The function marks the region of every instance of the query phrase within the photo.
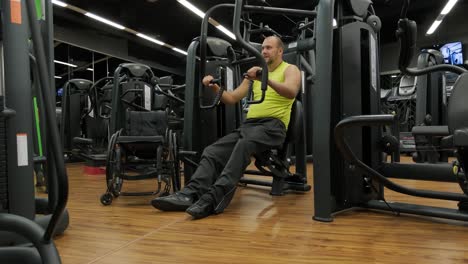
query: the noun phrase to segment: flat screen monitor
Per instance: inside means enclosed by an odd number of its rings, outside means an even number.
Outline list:
[[[460,42],[451,42],[453,43],[448,43],[441,46],[439,49],[443,55],[445,64],[451,64],[456,65],[463,64],[463,60],[462,43]]]

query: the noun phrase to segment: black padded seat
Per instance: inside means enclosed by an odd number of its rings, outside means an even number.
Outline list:
[[[413,126],[412,133],[414,135],[418,135],[437,136],[446,136],[450,135],[448,126],[415,126],[414,128]]]

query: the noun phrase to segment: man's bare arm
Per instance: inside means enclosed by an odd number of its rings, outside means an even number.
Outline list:
[[[249,91],[250,81],[246,79],[244,79],[240,85],[235,89],[232,91],[224,91],[222,95],[221,100],[224,104],[234,104],[238,102],[247,95],[248,91]],[[220,87],[216,84],[211,84],[210,82],[213,78],[212,76],[208,75],[203,79],[203,83],[204,85],[212,88],[215,93],[219,92]]]
[[[295,98],[300,88],[301,78],[301,74],[297,66],[293,65],[289,65],[286,69],[284,73],[285,79],[283,83],[271,80],[268,80],[268,85],[273,89],[279,94],[284,97],[291,99]],[[260,67],[253,67],[247,71],[247,78],[252,80],[256,80],[260,81],[261,76],[256,75],[257,71],[262,70]]]
[[[268,80],[268,85],[272,88],[279,94],[284,97],[291,99],[295,98],[298,92],[299,92],[301,80],[301,74],[297,66],[293,65],[289,65],[287,69],[286,69],[284,73],[285,77],[285,81],[282,83],[276,81],[270,80]]]

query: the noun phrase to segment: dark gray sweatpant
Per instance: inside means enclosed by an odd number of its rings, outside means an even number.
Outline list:
[[[221,138],[210,146],[206,147],[203,153],[198,167],[188,183],[180,192],[198,198],[207,194],[214,204],[216,212],[222,212],[231,200],[237,185],[245,170],[250,163],[252,155],[281,145],[285,139],[286,133],[286,129],[283,123],[279,119],[273,118],[258,118],[247,120],[237,129],[231,133]]]

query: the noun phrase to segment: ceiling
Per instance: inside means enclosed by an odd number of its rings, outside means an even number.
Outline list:
[[[67,3],[107,18],[139,32],[149,35],[183,50],[187,49],[191,41],[200,34],[201,19],[190,11],[174,0],[63,0]],[[129,33],[120,31],[104,24],[92,20],[78,13],[69,10],[54,6],[54,24],[73,30],[82,30],[83,28],[96,34],[121,38],[128,40],[128,50],[136,57],[144,58],[175,69],[185,69],[185,56],[167,48],[140,39]],[[374,6],[376,13],[382,20],[381,43],[385,43],[395,41],[394,33],[402,4],[402,0],[374,0]],[[265,23],[284,36],[293,36],[296,23],[303,18],[281,15],[266,15],[252,14],[251,19],[254,24]],[[442,8],[446,1],[436,0],[412,0],[408,16],[420,23],[427,23],[435,18]],[[55,57],[66,61],[72,59],[82,65],[91,62],[92,54],[75,47],[64,44],[56,44]],[[303,1],[293,0],[250,0],[248,4],[299,9],[312,10],[316,0]],[[213,18],[229,29],[232,30],[232,10],[222,9],[217,13],[213,14]],[[234,3],[234,0],[189,0],[196,6],[204,12],[216,4],[225,3]],[[208,34],[228,39],[224,34],[211,26]],[[57,66],[56,75],[68,76],[68,67]],[[104,68],[112,70],[123,60],[115,59],[110,59],[110,65]],[[108,62],[105,55],[94,53],[95,58]],[[158,75],[169,74],[163,70],[156,70]],[[73,77],[79,76],[78,72],[74,73]]]

